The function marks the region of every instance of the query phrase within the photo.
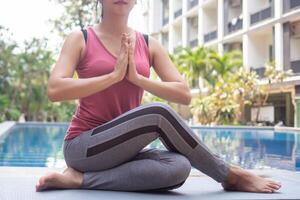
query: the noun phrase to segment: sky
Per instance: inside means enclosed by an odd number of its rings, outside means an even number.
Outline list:
[[[49,38],[49,46],[53,46],[57,45],[57,41],[62,40],[59,36],[54,34],[50,31],[52,27],[47,21],[49,19],[58,17],[63,10],[61,6],[52,1],[46,0],[25,0],[27,1],[19,0],[0,0],[0,25],[1,25],[9,29],[13,34],[12,40],[22,43],[26,39],[33,37],[37,37],[39,38],[44,36]],[[137,30],[142,31],[144,30],[141,9],[138,3],[131,12],[129,20],[129,26],[130,26]]]

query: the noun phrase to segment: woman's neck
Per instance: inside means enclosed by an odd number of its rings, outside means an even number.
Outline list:
[[[115,15],[109,16],[109,14],[106,14],[102,21],[99,25],[100,26],[102,31],[111,35],[119,36],[123,34],[121,33],[130,33],[130,29],[131,30],[127,25],[128,20],[128,16],[117,16]]]

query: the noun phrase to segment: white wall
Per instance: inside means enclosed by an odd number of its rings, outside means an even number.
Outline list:
[[[180,9],[182,9],[182,0],[173,0],[174,2],[174,12],[175,12]]]
[[[231,21],[231,19],[238,17],[242,14],[242,4],[241,7],[235,7],[237,8],[230,7],[228,14],[228,20]]]
[[[248,1],[248,5],[249,13],[251,14],[261,10],[268,7],[270,4],[269,5],[269,0],[245,0]]]
[[[179,26],[175,26],[174,29],[174,47],[177,47],[178,45],[182,45],[182,27],[181,25]]]
[[[207,8],[203,10],[203,27],[205,27],[204,33],[207,33],[213,31],[217,29],[217,20],[218,18],[217,9],[207,9]]]
[[[159,32],[162,26],[162,2],[160,1],[153,1],[151,0],[149,3],[149,8],[150,6],[149,13],[149,32],[151,33],[155,32]]]
[[[250,36],[249,39],[248,53],[249,51],[248,58],[249,56],[248,62],[250,67],[257,68],[261,67],[265,65],[265,63],[269,61],[269,45],[273,44],[272,43],[272,38],[271,34],[267,35],[258,35]]]
[[[143,22],[144,20],[144,25],[145,29],[144,29],[146,33],[149,33],[150,30],[148,29],[150,28],[149,23],[149,13],[145,14],[144,13],[144,18]]]
[[[290,45],[291,51],[291,61],[300,60],[300,38],[291,38],[291,47]]]

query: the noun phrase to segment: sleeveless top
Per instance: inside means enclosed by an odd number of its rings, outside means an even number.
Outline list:
[[[130,110],[140,105],[144,91],[144,89],[130,82],[124,76],[124,79],[103,90],[86,97],[81,98],[72,117],[64,138],[64,140],[75,138],[83,132],[92,129],[113,119],[125,112]],[[96,35],[95,31],[90,24],[86,29],[87,37],[86,46],[82,60],[77,64],[76,71],[79,78],[87,78],[99,76],[113,72],[117,58],[105,47],[100,38]],[[148,47],[143,35],[141,32],[135,31],[136,36],[136,40],[134,52],[134,57],[136,65],[137,73],[146,77],[149,78],[150,74],[150,68],[149,57],[150,55]]]

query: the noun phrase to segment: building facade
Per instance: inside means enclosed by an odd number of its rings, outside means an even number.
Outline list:
[[[269,61],[275,60],[277,70],[291,70],[295,73],[279,86],[274,85],[269,98],[268,103],[273,105],[273,113],[274,123],[281,121],[288,126],[296,126],[300,127],[300,0],[142,0],[143,7],[144,23],[149,34],[159,40],[170,53],[174,53],[179,46],[188,47],[204,46],[215,49],[222,54],[227,51],[238,49],[243,52],[243,63],[245,68],[255,70],[261,77],[265,70],[264,65]],[[251,121],[251,109],[245,117]],[[192,90],[193,95],[198,93],[194,88]]]

